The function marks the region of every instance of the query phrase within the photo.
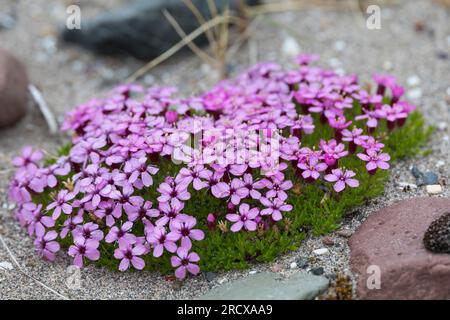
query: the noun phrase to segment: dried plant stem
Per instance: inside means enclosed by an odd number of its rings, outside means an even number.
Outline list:
[[[243,23],[240,18],[231,16],[217,16],[204,24],[200,26],[165,52],[159,56],[152,60],[144,66],[138,70],[125,80],[127,83],[134,82],[145,74],[152,69],[169,58],[181,49],[190,42],[191,42],[204,33],[205,31],[225,22],[238,24],[238,25]]]
[[[186,45],[196,54],[203,60],[207,63],[212,64],[214,64],[216,61],[210,56],[201,49],[193,42],[188,42]],[[164,15],[169,22],[174,28],[175,30],[182,39],[186,37],[187,35],[175,19],[168,11],[164,9],[163,12]]]
[[[28,89],[33,99],[39,108],[40,111],[44,117],[49,128],[50,133],[52,134],[56,134],[58,130],[58,125],[55,117],[53,113],[47,104],[42,94],[38,88],[34,85],[29,83],[28,88]]]
[[[201,26],[202,25],[206,23],[206,19],[205,18],[198,9],[193,3],[192,0],[182,0],[183,2],[194,15]],[[206,31],[205,29],[205,34],[208,39],[208,41],[214,53],[215,51],[216,45],[216,41],[213,33],[211,29],[207,29]]]
[[[24,268],[20,265],[18,261],[12,252],[7,245],[2,236],[1,234],[0,237],[0,241],[7,252],[11,259],[17,267],[22,274],[31,279],[37,283],[44,288],[53,293],[59,297],[65,300],[69,300],[69,298],[61,294],[55,290],[51,288],[42,282],[35,278],[25,272]]]

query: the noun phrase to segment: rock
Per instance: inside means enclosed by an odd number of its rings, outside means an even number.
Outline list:
[[[0,12],[0,30],[5,29],[12,29],[16,24],[16,19],[11,15]]]
[[[205,277],[208,282],[212,282],[217,276],[218,275],[214,272],[206,272],[205,275]]]
[[[419,100],[422,96],[422,92],[421,88],[416,88],[409,90],[407,93],[407,97],[412,100]]]
[[[0,262],[0,270],[11,270],[13,269],[13,265],[9,262],[7,261],[4,261]]]
[[[411,172],[413,176],[417,179],[421,178],[423,175],[423,173],[415,166],[414,165],[411,169]]]
[[[291,37],[288,37],[283,40],[282,49],[283,54],[288,57],[294,57],[298,55],[301,51],[301,49],[298,43],[295,39]]]
[[[314,267],[316,268],[311,268],[310,272],[315,275],[322,275],[324,272],[324,268],[322,267]]]
[[[351,251],[350,263],[353,271],[359,275],[358,290],[358,297],[362,299],[450,299],[450,255],[446,255],[430,253],[424,246],[422,239],[427,227],[435,220],[447,212],[450,206],[450,198],[431,198],[425,197],[405,200],[383,209],[369,216],[366,220],[350,239],[349,243]],[[376,286],[368,286],[367,284],[376,284],[377,276],[377,269],[374,265],[378,267],[380,272],[379,282],[382,288],[376,290]]]
[[[138,0],[133,3],[101,15],[90,21],[83,21],[82,29],[64,29],[60,36],[65,42],[74,43],[100,54],[111,55],[129,55],[146,60],[154,58],[166,51],[182,39],[161,11],[165,9],[172,15],[187,35],[200,26],[196,18],[180,0]],[[203,0],[193,0],[194,4],[207,21],[211,16],[207,2]],[[223,8],[226,3],[230,2],[230,9],[237,10],[237,1],[215,0],[217,8]],[[203,34],[194,41],[197,45],[203,45],[209,42]],[[259,0],[247,0],[247,4],[252,5],[259,3]]]
[[[433,252],[440,253],[450,253],[450,213],[448,212],[430,224],[426,232],[423,239],[425,248]]]
[[[426,172],[418,179],[417,180],[417,184],[418,186],[429,185],[433,185],[438,183],[439,178],[437,174],[433,172]]]
[[[344,229],[336,231],[336,234],[342,237],[347,238],[351,237],[353,233],[352,230]]]
[[[418,86],[421,82],[420,78],[416,75],[413,75],[407,78],[407,84],[411,87]]]
[[[426,188],[427,193],[431,195],[439,194],[442,193],[442,189],[441,185],[427,185]]]
[[[334,49],[337,51],[342,51],[346,48],[346,44],[345,42],[341,40],[336,40],[338,41],[335,41],[334,45]]]
[[[322,238],[322,243],[325,245],[329,246],[333,246],[335,243],[334,239],[331,237],[327,236],[327,237]]]
[[[278,264],[276,264],[272,266],[271,269],[272,272],[281,272],[283,269],[282,265]]]
[[[446,52],[442,51],[438,51],[436,54],[436,57],[441,60],[448,60],[449,58],[449,54]]]
[[[292,262],[290,265],[291,270],[292,269],[296,269],[298,266],[296,262]]]
[[[328,253],[330,251],[326,248],[322,248],[314,250],[313,249],[313,253],[317,255],[323,255]]]
[[[15,123],[26,114],[28,99],[28,78],[23,64],[16,59],[16,58],[6,51],[0,48],[0,128],[3,127],[9,126]]]
[[[300,257],[296,262],[298,267],[303,269],[307,267],[308,267],[309,263],[309,262],[308,258],[304,257]]]
[[[450,97],[450,88],[449,86],[446,90],[446,94]]]
[[[258,273],[259,272],[255,270],[251,270],[250,272],[249,270],[249,275],[253,275]]]
[[[322,292],[328,287],[329,281],[326,277],[316,276],[303,272],[296,273],[287,279],[283,279],[276,273],[263,272],[237,280],[215,288],[199,298],[201,300],[294,300],[309,300],[314,298]]]

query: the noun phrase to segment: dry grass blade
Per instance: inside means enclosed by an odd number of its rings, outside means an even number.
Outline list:
[[[182,0],[183,2],[194,15],[201,26],[202,25],[206,23],[206,19],[205,18],[198,9],[193,3],[192,0]],[[213,33],[211,29],[207,29],[206,31],[205,29],[205,34],[211,47],[213,52],[215,52],[216,42],[216,40]]]
[[[12,252],[7,245],[2,236],[1,234],[0,236],[0,241],[7,252],[11,259],[18,268],[21,273],[27,277],[31,279],[40,285],[44,288],[53,293],[59,297],[65,300],[69,300],[69,298],[61,294],[55,290],[51,288],[42,282],[33,277],[25,272],[24,268],[20,265],[18,261]]]
[[[47,104],[42,94],[36,86],[32,84],[29,84],[28,87],[30,93],[33,99],[39,108],[40,111],[44,117],[49,128],[50,133],[52,134],[56,134],[58,130],[58,124],[55,117],[53,113]]]
[[[225,16],[218,16],[210,20],[204,24],[200,26],[188,35],[165,52],[148,63],[138,70],[125,80],[127,83],[134,82],[145,74],[152,69],[169,58],[183,48],[187,43],[191,42],[204,33],[205,31],[225,22],[233,23],[239,25],[245,24],[240,18],[231,16],[223,17]]]
[[[214,59],[197,46],[194,42],[188,42],[186,45],[197,55],[208,64],[214,64],[216,63],[215,59]],[[175,19],[168,11],[164,9],[163,13],[165,17],[174,28],[175,30],[182,39],[186,37],[187,35]]]

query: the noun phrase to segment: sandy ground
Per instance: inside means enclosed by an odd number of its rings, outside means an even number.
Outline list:
[[[430,1],[401,1],[394,5],[382,6],[382,30],[368,30],[360,13],[354,11],[307,9],[301,11],[273,14],[262,17],[251,38],[251,45],[244,45],[229,64],[235,73],[247,68],[253,60],[272,60],[288,64],[286,39],[293,38],[299,45],[302,52],[321,54],[321,65],[360,75],[363,80],[375,72],[392,72],[406,86],[428,123],[438,127],[428,146],[432,151],[431,155],[403,161],[395,165],[384,195],[351,214],[342,224],[342,228],[353,230],[372,212],[400,199],[426,195],[423,188],[406,192],[398,188],[398,182],[415,182],[409,170],[414,163],[422,170],[436,171],[444,180],[450,176],[450,147],[448,126],[450,116],[450,60],[444,56],[450,54],[450,12]],[[63,297],[75,299],[156,299],[195,298],[213,286],[245,275],[252,271],[277,269],[286,274],[293,272],[289,266],[300,257],[313,257],[312,250],[323,247],[321,238],[308,238],[300,249],[282,257],[272,264],[255,265],[248,271],[219,273],[213,282],[206,281],[203,275],[185,281],[182,285],[168,281],[160,274],[145,272],[118,273],[90,266],[81,271],[81,288],[71,290],[66,283],[71,274],[67,269],[71,261],[62,253],[54,264],[42,261],[34,254],[32,241],[11,216],[5,194],[11,167],[8,159],[28,144],[53,152],[62,138],[50,136],[38,112],[30,105],[30,114],[13,128],[0,131],[0,234],[22,267],[23,271],[13,264],[13,269],[8,271],[0,270],[0,299],[59,299]],[[0,32],[0,45],[16,54],[27,66],[31,82],[41,88],[47,101],[60,120],[65,112],[93,97],[103,94],[143,63],[130,59],[100,58],[80,50],[59,45],[56,40],[57,26],[64,26],[66,2],[56,0],[42,0],[28,1],[0,0],[0,12],[16,12],[19,20],[13,29]],[[148,85],[176,85],[186,94],[201,91],[216,82],[214,71],[193,55],[179,56],[154,70],[143,82]],[[348,272],[348,260],[349,250],[345,239],[333,235],[338,245],[329,248],[329,254],[316,258],[312,266],[323,266],[327,275],[337,270]],[[82,19],[87,18],[122,1],[78,1],[82,9]],[[0,262],[13,262],[4,247],[0,244]],[[421,32],[414,30],[418,21],[423,22],[425,30]],[[421,82],[410,87],[408,80],[412,83],[413,76],[417,76]],[[450,196],[450,187],[444,187],[443,196]],[[37,284],[37,279],[54,291]]]

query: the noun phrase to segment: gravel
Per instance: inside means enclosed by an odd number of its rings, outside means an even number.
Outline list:
[[[450,176],[449,128],[440,124],[450,122],[450,100],[447,92],[450,87],[450,60],[437,58],[437,52],[450,52],[448,41],[450,35],[449,12],[430,1],[415,0],[401,2],[394,6],[382,6],[382,30],[368,30],[360,12],[313,8],[300,11],[271,14],[260,20],[249,46],[243,46],[230,62],[230,68],[236,73],[246,68],[251,60],[273,60],[288,64],[287,57],[280,51],[287,36],[295,39],[302,51],[321,54],[321,66],[329,63],[340,72],[357,73],[364,82],[375,72],[389,72],[395,74],[401,83],[406,85],[411,74],[417,77],[406,91],[411,91],[419,110],[425,115],[427,123],[437,128],[426,148],[432,152],[427,156],[408,159],[395,164],[384,195],[349,213],[338,231],[329,235],[334,241],[325,255],[314,255],[313,250],[323,248],[322,237],[308,237],[298,250],[282,256],[270,264],[255,264],[250,268],[257,273],[275,269],[285,277],[296,271],[290,267],[295,261],[300,268],[299,259],[308,259],[306,271],[322,268],[326,275],[340,271],[348,274],[355,280],[348,266],[349,249],[347,243],[348,236],[374,211],[402,199],[420,196],[428,196],[425,187],[408,188],[401,185],[416,183],[410,169],[415,165],[421,172],[432,171],[439,175],[443,191],[436,197],[449,197],[450,188],[444,184]],[[0,244],[0,262],[12,263],[12,270],[0,269],[0,299],[60,299],[64,297],[72,299],[184,299],[196,298],[211,288],[248,275],[250,270],[221,272],[208,280],[204,275],[189,279],[181,284],[156,273],[146,272],[133,272],[121,273],[90,266],[80,271],[81,281],[75,286],[77,274],[68,269],[71,260],[62,253],[54,264],[42,261],[34,254],[32,241],[11,216],[11,208],[6,202],[6,190],[11,168],[9,158],[27,144],[34,145],[53,153],[62,138],[50,136],[40,115],[30,105],[31,113],[15,127],[2,131],[0,145],[0,234],[20,265],[16,265],[4,247]],[[47,101],[60,119],[67,111],[91,98],[102,95],[115,83],[119,82],[143,63],[132,59],[121,59],[97,57],[72,47],[61,47],[56,40],[56,25],[63,25],[66,16],[64,2],[56,0],[36,0],[32,2],[1,1],[0,12],[18,12],[17,22],[11,29],[0,31],[0,43],[20,58],[27,66],[31,81],[41,89]],[[217,73],[194,56],[176,56],[144,78],[146,85],[174,85],[181,88],[183,93],[190,94],[205,90],[217,81]],[[96,0],[82,3],[82,18],[87,18],[125,1]],[[426,21],[428,33],[417,33],[413,25],[419,20]]]

